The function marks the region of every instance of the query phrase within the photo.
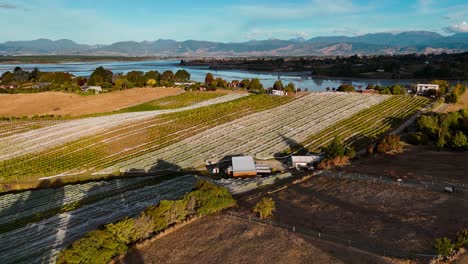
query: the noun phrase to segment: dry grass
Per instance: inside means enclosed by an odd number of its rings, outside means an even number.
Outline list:
[[[26,94],[0,94],[0,116],[15,116],[17,117],[49,114],[66,116],[65,115],[75,116],[91,114],[95,113],[108,112],[135,105],[160,98],[177,94],[182,92],[183,90],[179,88],[135,88],[127,90],[101,94],[97,95],[83,96],[74,93],[54,92],[49,92]]]
[[[446,110],[445,111],[446,113],[451,112],[457,111],[464,108],[468,108],[468,92],[466,92],[460,97],[460,101],[458,103],[454,104],[449,104]]]
[[[443,181],[463,183],[468,183],[468,152],[452,152],[431,150],[430,147],[420,146],[407,146],[405,152],[401,154],[389,155],[377,155],[372,158],[367,158],[357,161],[353,161],[352,165],[344,168],[345,171],[376,175],[377,176],[388,176],[393,178],[410,179],[425,181]]]
[[[392,250],[417,253],[431,253],[433,244],[435,239],[443,236],[454,237],[457,232],[468,226],[468,206],[467,193],[461,191],[456,194],[447,194],[440,192],[427,191],[423,189],[363,181],[332,178],[324,176],[316,176],[305,182],[274,194],[272,196],[276,203],[277,210],[274,215],[273,219],[278,222],[307,228],[354,241],[376,253],[385,250]],[[246,212],[250,210],[257,200],[253,200],[242,204],[241,208]]]
[[[139,250],[135,250],[127,256],[124,262],[133,264],[144,263],[252,263],[329,263],[383,263],[383,260],[375,261],[366,255],[354,252],[343,253],[346,249],[329,247],[323,250],[313,245],[299,236],[282,229],[271,227],[223,216],[209,216],[183,227]],[[339,251],[342,253],[337,258],[327,251]]]

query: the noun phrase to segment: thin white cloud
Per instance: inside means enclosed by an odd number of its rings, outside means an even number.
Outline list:
[[[318,15],[333,14],[347,14],[366,11],[369,7],[356,5],[350,0],[336,0],[332,1],[326,0],[312,0],[306,4],[297,4],[271,5],[245,5],[233,8],[238,10],[239,14],[247,15],[252,18],[266,18],[274,20],[277,19],[295,19],[306,18]]]
[[[449,26],[445,28],[445,31],[449,33],[468,33],[468,23],[465,21],[459,24],[456,24]]]

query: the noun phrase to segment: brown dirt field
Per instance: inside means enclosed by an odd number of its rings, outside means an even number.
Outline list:
[[[464,108],[468,108],[468,92],[465,92],[461,97],[459,102],[455,104],[449,104],[446,110],[445,111],[446,113],[451,112],[457,111]]]
[[[301,184],[296,185],[272,195],[277,208],[272,220],[285,224],[297,226],[354,241],[366,249],[383,254],[383,250],[391,250],[416,253],[433,253],[433,244],[436,238],[445,236],[453,238],[457,232],[468,227],[468,196],[466,191],[451,195],[443,193],[433,192],[422,189],[365,181],[341,179],[322,176],[316,176]],[[257,200],[241,203],[241,207],[244,212],[249,212]]]
[[[410,179],[425,181],[444,181],[458,183],[468,183],[468,152],[453,152],[432,150],[424,146],[407,146],[404,153],[392,155],[377,155],[374,157],[353,161],[351,165],[343,168],[344,171],[355,172],[366,174],[370,174],[378,176],[388,176],[393,178]]]
[[[347,248],[334,247],[320,243],[323,248],[318,248],[297,235],[282,229],[249,222],[221,215],[204,217],[161,238],[139,250],[135,250],[126,257],[123,263],[139,264],[144,263],[253,263],[289,263],[386,263],[390,263],[382,258],[371,256],[353,251]]]
[[[24,116],[43,115],[47,114],[76,116],[97,113],[108,112],[135,105],[160,98],[177,94],[182,92],[183,90],[179,88],[134,88],[126,90],[96,95],[82,96],[74,93],[54,92],[49,92],[26,94],[0,94],[0,116],[14,116],[19,117]]]

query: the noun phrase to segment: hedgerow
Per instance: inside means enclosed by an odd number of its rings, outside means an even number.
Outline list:
[[[105,225],[103,228],[88,233],[82,238],[76,241],[68,248],[61,253],[58,259],[58,263],[84,264],[103,264],[108,263],[114,257],[125,253],[129,247],[136,242],[141,241],[175,224],[183,221],[193,216],[203,216],[235,205],[235,201],[226,188],[218,186],[206,180],[199,180],[196,184],[193,191],[188,193],[178,200],[163,200],[158,205],[149,207],[136,218],[126,218],[118,222]]]

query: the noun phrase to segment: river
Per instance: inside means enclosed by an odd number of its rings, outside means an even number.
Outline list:
[[[227,80],[240,80],[248,78],[259,78],[265,87],[271,87],[279,77],[285,85],[289,82],[295,83],[296,87],[304,89],[306,88],[310,91],[324,91],[327,87],[336,88],[345,83],[351,84],[357,87],[361,86],[365,87],[369,84],[378,84],[386,86],[397,84],[409,84],[413,82],[406,80],[366,80],[360,79],[348,80],[316,78],[309,77],[299,73],[295,75],[291,73],[263,73],[249,72],[237,70],[211,70],[206,67],[179,66],[179,61],[173,60],[156,60],[154,61],[135,61],[81,62],[74,62],[37,64],[33,63],[25,64],[0,64],[0,74],[6,71],[11,71],[18,66],[25,70],[30,71],[36,67],[41,71],[47,72],[60,71],[70,72],[76,76],[89,76],[95,68],[101,66],[116,73],[126,73],[130,71],[145,71],[156,70],[162,73],[167,70],[171,70],[175,72],[180,69],[186,69],[191,75],[191,79],[195,81],[203,81],[207,72],[212,72],[215,77],[220,77]]]

